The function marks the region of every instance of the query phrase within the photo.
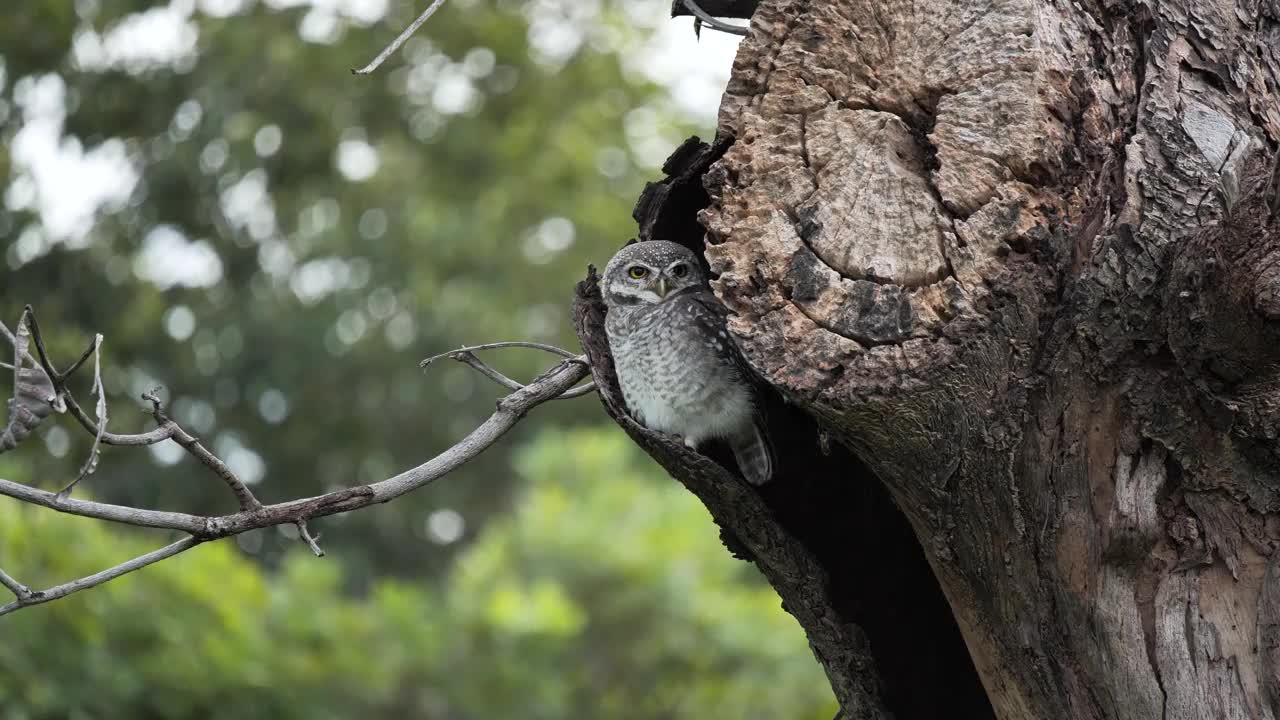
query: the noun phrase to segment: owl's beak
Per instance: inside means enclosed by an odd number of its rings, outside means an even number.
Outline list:
[[[657,289],[657,293],[660,298],[665,298],[668,290],[668,286],[666,278],[659,278],[656,285]]]

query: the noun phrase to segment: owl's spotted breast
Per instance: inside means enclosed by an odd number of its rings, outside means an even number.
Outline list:
[[[623,395],[632,414],[648,428],[681,435],[694,448],[707,438],[728,438],[746,431],[752,426],[755,411],[752,390],[730,353],[734,352],[722,322],[695,293],[687,293],[660,304],[621,307],[610,310],[606,324]]]

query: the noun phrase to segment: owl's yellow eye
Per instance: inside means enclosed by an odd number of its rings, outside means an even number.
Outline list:
[[[649,270],[647,268],[640,266],[632,266],[628,271],[629,276],[634,279],[641,279],[645,277],[649,274]]]

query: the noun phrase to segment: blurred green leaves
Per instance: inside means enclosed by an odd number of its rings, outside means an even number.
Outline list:
[[[167,387],[174,417],[232,464],[267,502],[383,478],[447,448],[488,414],[499,391],[461,366],[417,371],[420,358],[476,341],[529,339],[576,347],[567,317],[571,289],[589,262],[601,263],[635,231],[629,209],[662,153],[691,129],[671,113],[667,91],[623,67],[667,9],[662,0],[451,0],[377,74],[355,78],[348,69],[366,62],[421,9],[416,2],[377,0],[35,0],[13,8],[0,25],[0,181],[6,184],[0,215],[0,316],[15,317],[23,302],[36,305],[57,360],[67,363],[97,331],[105,335],[104,375],[116,432],[147,427],[136,396],[156,384]],[[342,526],[348,541],[333,549],[351,564],[354,586],[382,572],[415,574],[444,569],[453,549],[424,530],[429,514],[447,508],[466,520],[462,542],[508,502],[512,477],[506,448],[498,448],[436,488],[396,504],[377,526],[360,516]],[[108,450],[89,488],[105,500],[205,513],[228,509],[222,488],[173,447],[148,452]],[[49,443],[59,457],[37,459],[30,479],[48,488],[64,485],[87,450],[87,438],[57,430]],[[590,400],[546,408],[543,422],[572,425],[601,419]],[[511,376],[529,378],[550,364],[541,354],[513,351],[495,359]],[[245,548],[269,563],[278,558],[280,539],[267,534]]]
[[[312,557],[300,546],[288,554],[278,575],[268,576],[226,542],[208,545],[85,593],[22,611],[0,623],[0,717],[5,720],[85,717],[207,719],[399,717],[552,720],[590,718],[707,718],[828,720],[835,704],[794,620],[779,608],[776,596],[722,549],[705,511],[692,496],[664,477],[619,433],[602,430],[544,431],[517,455],[526,486],[514,512],[496,521],[460,556],[449,582],[436,591],[394,580],[379,580],[362,600],[343,596],[341,564]],[[0,506],[0,545],[13,559],[7,569],[39,587],[98,569],[164,540],[106,531],[103,524],[4,502]]]
[[[96,331],[104,334],[103,374],[114,432],[149,428],[138,394],[164,384],[168,411],[272,503],[384,478],[450,446],[490,413],[500,390],[461,365],[438,364],[422,375],[417,360],[467,343],[522,339],[576,347],[568,319],[570,292],[589,261],[600,265],[634,233],[631,206],[669,149],[697,129],[672,111],[671,94],[638,71],[648,33],[669,12],[668,0],[450,0],[407,46],[371,77],[351,76],[421,10],[421,3],[393,0],[30,0],[5,10],[0,38],[0,318],[34,304],[58,366],[76,358]],[[384,506],[312,523],[330,556],[313,559],[287,526],[209,545],[89,591],[0,619],[0,720],[386,718],[470,719],[707,718],[828,720],[836,708],[799,629],[749,566],[730,560],[703,508],[635,449],[588,398],[547,404],[499,445],[440,483]],[[0,565],[35,588],[103,569],[166,542],[159,534],[144,535],[0,499]],[[147,450],[104,448],[99,470],[76,490],[106,501],[211,514],[236,507],[222,484],[170,443]],[[0,477],[58,489],[73,478],[92,440],[62,417],[54,417],[16,451],[0,454]],[[541,353],[509,349],[485,357],[514,378],[529,378],[554,362]],[[84,372],[71,385],[84,405],[91,386]]]

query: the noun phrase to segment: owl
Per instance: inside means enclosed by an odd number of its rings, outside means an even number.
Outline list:
[[[624,399],[631,415],[648,429],[680,436],[686,446],[696,450],[705,440],[720,439],[728,444],[744,477],[756,486],[772,478],[774,460],[750,372],[726,330],[727,312],[711,292],[698,259],[689,249],[670,241],[645,241],[626,246],[611,259],[603,274],[603,296],[607,307],[606,330]]]

